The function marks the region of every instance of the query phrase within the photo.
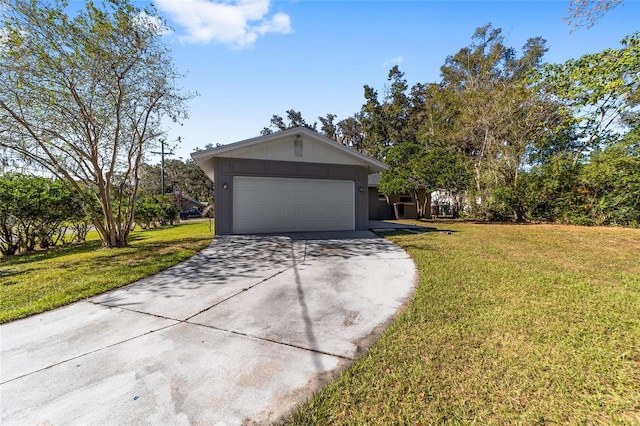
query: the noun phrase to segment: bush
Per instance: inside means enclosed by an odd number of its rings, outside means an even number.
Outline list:
[[[534,167],[529,173],[522,175],[522,179],[526,181],[529,195],[527,203],[527,215],[529,219],[570,224],[589,224],[588,209],[585,205],[585,193],[581,188],[579,180],[582,173],[583,165],[574,163],[570,155],[560,154],[550,158],[542,165]]]
[[[9,255],[13,255],[18,251],[20,246],[19,239],[19,235],[16,231],[17,227],[16,220],[14,213],[16,209],[17,201],[16,179],[8,175],[0,177],[0,253],[5,256]]]
[[[640,219],[640,144],[632,144],[625,141],[611,145],[603,150],[592,153],[589,164],[584,167],[584,171],[581,177],[581,182],[590,200],[590,215],[595,224],[604,225],[638,226]]]
[[[67,189],[60,180],[53,180],[37,176],[31,176],[14,173],[0,176],[0,252],[4,255],[13,255],[20,251],[33,251],[38,247],[45,249],[65,241],[69,224],[74,224],[80,221],[80,217],[86,216],[81,205],[71,191]]]
[[[170,199],[167,195],[148,195],[137,200],[135,216],[136,223],[144,229],[162,225],[173,224],[177,218],[179,213],[179,209]]]
[[[587,164],[574,164],[569,156],[561,154],[551,158],[544,164],[533,168],[530,173],[523,174],[523,178],[527,181],[529,197],[527,206],[528,218],[532,219],[580,225],[612,225],[637,227],[640,223],[640,143],[632,139],[608,145],[605,149],[593,151]]]

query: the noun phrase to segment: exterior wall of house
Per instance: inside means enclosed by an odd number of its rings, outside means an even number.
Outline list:
[[[214,203],[216,207],[216,220],[215,231],[216,235],[224,235],[233,233],[233,176],[245,176],[316,179],[350,180],[355,182],[355,230],[368,230],[368,202],[367,179],[368,175],[366,166],[359,166],[336,164],[325,164],[284,161],[231,158],[215,157],[213,161],[214,179],[216,183],[216,190],[214,194]],[[364,189],[360,193],[360,188]]]
[[[230,158],[264,160],[313,163],[332,164],[353,165],[354,160],[345,156],[343,153],[324,144],[314,143],[303,136],[296,145],[296,136],[292,135],[279,140],[270,141],[269,143],[257,144],[220,154],[219,157]]]
[[[423,214],[423,218],[431,218],[431,193],[427,193],[425,189],[419,188],[417,195],[417,199],[412,195],[391,194],[388,196],[389,204],[393,205],[395,203],[402,203],[407,202],[416,204],[415,210],[417,211],[418,205],[425,206],[425,210]],[[413,218],[414,214],[414,209],[411,207],[411,212],[409,216],[405,216],[408,218]]]
[[[388,203],[386,197],[384,199],[380,199],[378,188],[374,187],[368,187],[369,220],[382,220],[395,219],[393,208],[393,205]]]

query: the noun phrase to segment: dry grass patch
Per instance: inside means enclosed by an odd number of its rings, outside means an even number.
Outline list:
[[[448,224],[437,227],[454,231],[451,235],[434,231],[422,235],[398,233],[387,236],[412,254],[419,270],[419,287],[410,305],[367,354],[286,421],[290,424],[550,424],[640,424],[640,230],[534,225],[529,226]]]

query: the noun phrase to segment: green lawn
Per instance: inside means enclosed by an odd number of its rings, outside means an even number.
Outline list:
[[[554,226],[477,225],[456,223],[434,225],[453,233],[431,232],[422,235],[397,233],[387,236],[411,253],[421,273],[414,299],[368,353],[286,421],[291,424],[536,424],[640,424],[640,230]],[[96,239],[83,244],[13,257],[0,258],[0,323],[63,305],[120,286],[169,267],[208,245],[212,236],[205,221],[133,233],[130,248],[104,251]]]
[[[387,237],[405,248],[413,257],[420,271],[419,285],[413,300],[369,352],[285,422],[292,424],[626,424],[640,424],[640,230],[593,227],[438,224],[439,229],[452,229],[452,233],[398,234]]]
[[[167,268],[191,256],[208,245],[213,238],[208,222],[193,222],[149,230],[133,232],[130,238],[130,246],[122,249],[102,249],[96,233],[88,235],[88,242],[10,257],[0,257],[0,323],[9,321],[58,307],[129,283]]]

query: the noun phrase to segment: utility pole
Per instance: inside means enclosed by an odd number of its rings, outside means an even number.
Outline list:
[[[161,152],[156,152],[152,151],[151,153],[161,155],[161,195],[165,195],[165,175],[164,171],[165,159],[165,155],[173,155],[173,152],[165,153],[165,139],[160,139],[161,148]]]

